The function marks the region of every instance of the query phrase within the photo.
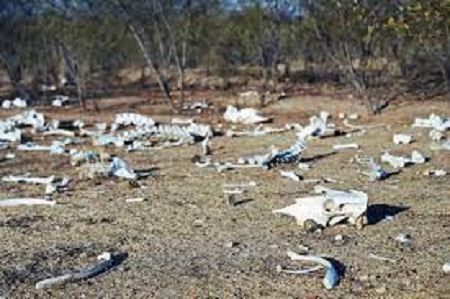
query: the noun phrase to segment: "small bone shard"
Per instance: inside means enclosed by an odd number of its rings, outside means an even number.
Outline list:
[[[398,262],[394,259],[389,258],[377,255],[371,253],[369,256],[370,258],[381,261],[385,261],[393,263],[394,263]]]
[[[46,279],[38,282],[36,285],[36,289],[45,289],[75,281],[84,280],[92,277],[104,272],[110,268],[113,264],[113,260],[111,254],[111,253],[106,252],[96,258],[101,262],[97,264],[81,270],[64,275]]]
[[[271,120],[270,118],[262,116],[260,112],[255,109],[251,108],[247,108],[240,110],[235,107],[232,106],[228,106],[225,113],[224,114],[224,119],[228,122],[232,123],[251,124],[265,123]]]
[[[280,175],[283,177],[290,179],[294,181],[299,182],[302,180],[302,177],[291,171],[280,171]]]
[[[339,144],[333,145],[333,150],[337,150],[354,149],[359,149],[359,146],[360,145],[352,143],[354,144]]]
[[[393,137],[393,142],[398,145],[403,144],[410,144],[413,140],[412,136],[404,134],[395,134]]]

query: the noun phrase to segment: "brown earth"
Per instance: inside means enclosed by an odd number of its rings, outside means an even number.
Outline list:
[[[424,170],[443,168],[450,172],[450,152],[430,152],[427,130],[411,129],[410,125],[415,117],[427,117],[432,112],[450,116],[450,104],[445,102],[399,103],[377,117],[369,116],[362,105],[344,98],[337,100],[331,97],[305,96],[288,99],[263,109],[264,113],[274,117],[275,126],[290,122],[307,123],[308,117],[324,109],[334,116],[333,121],[340,126],[338,112],[357,112],[363,117],[354,124],[387,124],[386,128],[371,129],[362,137],[338,137],[313,140],[303,156],[316,164],[310,171],[297,170],[293,165],[285,165],[273,170],[243,169],[219,173],[212,169],[198,169],[189,159],[201,152],[199,145],[144,153],[126,153],[109,148],[137,169],[157,167],[157,177],[139,181],[150,189],[130,189],[127,183],[116,179],[106,179],[99,184],[78,179],[77,171],[69,165],[68,158],[39,153],[17,152],[17,159],[0,163],[0,175],[31,173],[35,175],[68,174],[73,178],[72,191],[58,195],[55,199],[61,204],[54,207],[27,207],[0,209],[0,297],[11,298],[96,298],[411,298],[450,298],[449,276],[442,273],[442,265],[450,260],[450,204],[449,177],[436,178],[423,176]],[[279,177],[279,168],[294,171],[308,178],[331,178],[338,181],[327,186],[334,188],[363,190],[370,195],[369,225],[359,231],[353,227],[342,225],[329,228],[320,233],[304,233],[293,219],[272,214],[272,210],[293,203],[294,199],[311,193],[313,186],[295,182]],[[327,291],[322,285],[323,272],[297,276],[277,273],[275,266],[292,264],[286,255],[287,250],[298,251],[298,245],[308,246],[312,252],[338,260],[343,277],[337,288]],[[348,161],[356,155],[378,157],[386,149],[394,154],[409,155],[413,149],[419,149],[431,158],[429,163],[409,167],[384,182],[371,182],[357,172],[361,167]],[[256,138],[214,138],[212,144],[213,159],[222,160],[263,152],[272,144],[282,149],[295,141],[294,132]],[[94,263],[95,257],[106,250],[123,254],[111,270],[97,277],[50,290],[35,290],[35,282]],[[121,111],[137,111],[163,120],[169,117],[164,106],[155,107],[141,102],[138,97],[103,101],[100,112],[82,113],[86,122],[110,121],[115,113]],[[243,183],[255,180],[258,185],[240,199],[243,203],[236,206],[227,205],[222,194],[222,183]],[[0,183],[0,198],[42,196],[42,187]],[[216,112],[194,117],[217,124],[221,122],[218,110],[228,101],[223,97],[208,98],[216,105]],[[79,110],[40,109],[49,116],[62,119],[79,118]],[[391,135],[398,132],[413,134],[418,141],[410,145],[394,146]],[[356,142],[361,146],[361,153],[351,150],[329,155],[332,144]],[[412,246],[399,246],[394,239],[401,233],[412,235]],[[394,259],[395,263],[371,259],[370,253]],[[148,201],[141,203],[126,203],[125,198],[146,197]],[[337,244],[334,240],[337,234],[344,235],[344,242]],[[1,111],[3,117],[18,111]],[[388,215],[393,216],[393,221],[382,220]],[[236,242],[236,246],[226,246],[231,242]]]

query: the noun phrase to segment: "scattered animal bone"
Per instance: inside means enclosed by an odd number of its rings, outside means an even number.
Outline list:
[[[120,114],[116,114],[116,116],[114,124],[114,129],[121,126],[134,126],[143,128],[147,128],[155,126],[155,121],[149,117],[134,113],[118,113]]]
[[[52,102],[52,106],[55,107],[62,107],[66,106],[69,102],[69,97],[67,96],[61,95],[57,95],[53,98]]]
[[[369,166],[371,170],[369,173],[362,173],[365,174],[369,177],[371,181],[380,181],[386,179],[391,175],[379,165],[372,160],[374,159],[370,159],[370,161],[366,163],[369,165]]]
[[[171,124],[176,125],[189,125],[195,123],[195,120],[191,118],[189,119],[182,119],[178,118],[174,118],[171,120]]]
[[[306,149],[306,143],[307,145],[306,138],[299,137],[293,146],[292,145],[289,149],[284,151],[272,150],[272,152],[265,156],[259,158],[263,158],[258,160],[258,164],[264,169],[269,169],[281,163],[293,163],[297,162],[300,158],[301,153]]]
[[[226,131],[226,136],[229,137],[243,137],[241,136],[256,137],[265,136],[269,134],[280,133],[284,132],[287,130],[283,128],[279,129],[274,128],[262,127],[262,125],[258,125],[253,131],[247,131],[239,132],[231,130]]]
[[[356,113],[351,113],[353,114],[350,114],[346,117],[350,120],[357,120],[359,119],[359,115]]]
[[[47,131],[42,134],[45,136],[53,136],[57,135],[69,137],[75,137],[75,132],[67,130],[61,129],[53,129],[48,131]]]
[[[307,163],[299,162],[298,164],[298,168],[304,170],[308,170],[312,168],[312,165]]]
[[[100,146],[115,145],[119,147],[124,144],[119,139],[119,138],[114,136],[108,135],[101,135],[96,138],[94,138],[93,143],[94,146]]]
[[[442,177],[447,175],[448,174],[447,171],[440,169],[438,170],[426,170],[424,173],[425,176],[431,176]]]
[[[5,157],[7,159],[13,159],[17,156],[13,153],[7,153]]]
[[[354,149],[359,149],[359,145],[357,144],[335,144],[337,145],[333,145],[333,150],[337,150]]]
[[[295,123],[289,123],[291,124],[286,124],[285,127],[287,130],[293,131],[296,130],[294,131],[299,131],[303,130],[303,126],[299,125],[301,124]]]
[[[84,123],[80,120],[60,120],[55,119],[51,121],[53,122],[52,123],[51,127],[55,130],[61,129],[64,130],[79,130],[83,128],[84,127]]]
[[[426,161],[427,160],[419,151],[415,150],[412,153],[411,158],[411,162],[415,164],[424,164]]]
[[[314,272],[315,272],[323,268],[323,267],[324,266],[320,265],[306,269],[293,269],[290,267],[283,267],[280,265],[278,265],[276,269],[278,273],[294,274],[298,275],[311,273]]]
[[[441,143],[438,143],[434,142],[430,144],[430,149],[434,151],[442,151],[440,150],[450,151],[450,140],[448,140]]]
[[[224,164],[215,164],[213,165],[217,167],[218,172],[223,172],[227,170],[231,170],[241,168],[257,168],[261,166],[257,165],[242,165],[230,163],[226,163]]]
[[[56,205],[56,202],[45,199],[29,198],[14,198],[16,199],[12,199],[0,200],[0,207],[5,207],[24,206],[45,205],[52,206]]]
[[[136,180],[138,177],[137,173],[130,167],[121,159],[117,157],[114,157],[109,167],[109,172],[115,176],[131,180]]]
[[[443,133],[434,129],[429,132],[429,136],[431,140],[436,142],[440,142],[444,137]]]
[[[5,109],[11,109],[12,105],[12,102],[9,100],[4,100],[2,103],[2,108]]]
[[[234,123],[249,124],[254,124],[263,123],[267,122],[271,120],[271,118],[268,118],[261,115],[260,112],[255,109],[251,108],[247,108],[240,110],[235,107],[228,105],[226,111],[224,114],[224,119],[228,122]]]
[[[81,270],[60,276],[39,281],[36,285],[36,289],[45,289],[53,287],[59,285],[67,283],[76,281],[83,280],[90,278],[104,272],[110,268],[113,264],[113,260],[110,252],[106,252],[96,258],[101,262],[97,264]]]
[[[20,142],[22,139],[22,133],[19,129],[13,128],[0,128],[0,140],[4,141],[15,142]]]
[[[438,116],[434,114],[431,114],[429,118],[427,119],[416,118],[413,127],[430,128],[432,128],[437,131],[442,132],[446,131],[446,130],[450,129],[450,119],[445,119]]]
[[[332,127],[332,125],[328,124],[329,115],[327,112],[321,111],[323,112],[320,112],[319,116],[314,116],[310,118],[310,124],[301,130],[297,135],[297,136],[301,138],[316,137],[320,137],[326,135],[326,134],[335,135],[335,131]]]
[[[450,272],[450,263],[445,263],[442,268],[442,269],[445,274],[449,274]]]
[[[288,178],[294,181],[299,182],[303,180],[303,178],[292,171],[282,171],[281,169],[280,174],[281,176],[287,178]]]
[[[17,108],[26,108],[27,106],[27,101],[25,100],[20,99],[22,98],[16,97],[11,103],[11,105]]]
[[[243,194],[247,191],[240,189],[232,189],[230,190],[223,190],[223,193],[226,194]]]
[[[9,119],[9,120],[14,122],[17,126],[30,126],[37,130],[41,130],[44,128],[45,124],[45,118],[43,114],[42,113],[38,113],[36,110],[32,109],[33,110],[24,111],[26,112],[14,116],[10,118]]]
[[[385,257],[384,257],[377,255],[371,253],[369,256],[371,258],[376,260],[385,261],[393,263],[394,263],[398,262],[394,259],[389,258]]]
[[[404,234],[399,234],[395,239],[395,241],[403,245],[408,245],[412,243],[412,239],[410,235]]]
[[[91,151],[80,151],[74,150],[70,152],[70,157],[71,165],[75,167],[77,167],[87,163],[94,163],[104,159],[107,159],[109,157],[101,157],[99,153]]]
[[[288,250],[287,254],[291,260],[295,261],[299,261],[312,262],[318,264],[326,269],[326,273],[323,281],[323,285],[328,289],[332,289],[338,285],[340,278],[337,270],[331,262],[324,258],[316,256],[302,255],[296,253]],[[312,268],[306,273],[318,270],[317,266],[316,268]]]
[[[320,189],[324,195],[311,197],[301,198],[296,199],[296,203],[279,210],[275,210],[272,212],[284,214],[295,217],[298,224],[307,230],[313,230],[322,227],[332,226],[345,220],[352,224],[355,224],[359,230],[366,224],[367,218],[365,214],[367,211],[368,197],[366,193],[354,190],[348,191],[337,191],[322,187]],[[319,191],[319,187],[316,186],[316,191]]]
[[[55,176],[51,176],[47,178],[45,178],[31,177],[27,175],[23,176],[15,176],[9,175],[11,176],[6,176],[1,179],[3,182],[20,183],[27,183],[34,184],[47,185],[52,184],[55,180]]]
[[[369,125],[365,126],[350,124],[348,120],[346,118],[343,122],[344,125],[349,128],[353,130],[365,130],[377,128],[381,127],[385,127],[386,126],[385,124]]]
[[[128,203],[140,203],[146,201],[146,198],[128,198],[130,199],[125,199],[125,202]]]
[[[209,143],[209,136],[207,136],[201,144],[202,148],[202,152],[204,156],[206,156],[211,155],[211,151]]]
[[[404,134],[395,134],[393,137],[393,142],[398,145],[403,144],[410,144],[413,140],[412,136]]]
[[[394,156],[386,152],[381,157],[381,161],[384,162],[388,163],[393,167],[397,169],[400,168],[404,168],[404,167],[412,162],[411,159],[403,157]]]
[[[39,145],[35,143],[31,142],[26,142],[28,143],[18,145],[17,149],[21,151],[51,151],[53,147],[49,146]]]
[[[190,105],[187,105],[183,106],[183,110],[194,110],[198,112],[199,114],[204,109],[208,109],[209,105],[206,101],[202,101],[204,102],[196,102]]]
[[[257,183],[254,181],[252,181],[246,184],[223,184],[223,187],[230,188],[244,188],[253,187],[257,186]]]

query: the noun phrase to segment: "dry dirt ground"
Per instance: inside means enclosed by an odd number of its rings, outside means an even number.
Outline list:
[[[201,152],[199,146],[190,146],[146,153],[126,153],[111,149],[137,169],[157,168],[156,177],[140,181],[150,189],[130,189],[127,183],[116,179],[105,180],[98,184],[77,179],[77,171],[71,167],[67,157],[54,157],[44,153],[17,152],[17,159],[0,162],[0,175],[31,173],[36,175],[69,174],[74,180],[70,191],[56,196],[59,205],[52,207],[27,207],[0,209],[0,297],[11,298],[326,298],[450,298],[450,277],[442,272],[442,265],[450,260],[450,205],[449,176],[440,178],[422,176],[424,170],[442,168],[450,172],[450,152],[430,152],[427,130],[412,130],[410,125],[415,117],[426,117],[432,112],[450,116],[450,104],[445,102],[400,103],[375,118],[367,115],[362,106],[349,100],[320,97],[299,97],[279,102],[263,110],[275,118],[275,125],[293,121],[305,124],[310,116],[322,110],[330,111],[338,125],[337,113],[349,111],[359,113],[364,117],[354,123],[363,124],[385,123],[388,127],[369,130],[365,136],[352,138],[337,137],[311,141],[303,159],[315,162],[315,168],[304,172],[289,164],[269,171],[257,169],[243,169],[219,173],[215,170],[197,168],[189,159]],[[303,232],[293,219],[272,214],[272,210],[293,203],[295,198],[310,194],[314,186],[290,181],[279,176],[280,169],[294,170],[308,178],[331,178],[338,181],[327,185],[332,188],[361,190],[370,194],[369,225],[358,231],[354,227],[339,225],[314,233]],[[409,167],[384,182],[371,182],[357,172],[361,167],[348,161],[356,155],[378,157],[386,149],[395,154],[410,154],[413,149],[419,149],[432,158],[429,163]],[[337,288],[326,291],[322,284],[323,272],[299,276],[277,273],[275,266],[292,264],[286,255],[287,250],[299,251],[299,245],[308,246],[312,253],[334,258],[343,277]],[[212,143],[213,159],[223,160],[264,152],[271,144],[283,149],[295,141],[294,132],[255,138],[215,138]],[[114,268],[94,278],[49,290],[36,290],[34,286],[37,281],[91,264],[104,250],[117,253]],[[96,122],[111,119],[115,112],[129,110],[152,115],[155,108],[145,105],[128,108],[134,100],[124,99],[103,103],[101,113],[85,113],[84,120]],[[226,205],[222,192],[222,183],[244,183],[256,180],[257,186],[241,197],[242,203],[235,206]],[[42,187],[0,183],[0,198],[42,195]],[[410,145],[394,146],[391,140],[395,132],[412,133],[418,141]],[[362,151],[349,150],[329,155],[333,143],[358,142]],[[41,109],[48,116],[62,118],[78,117],[77,110],[57,111]],[[394,239],[398,234],[408,234],[413,237],[411,246],[399,246]],[[126,203],[125,198],[146,197],[148,201],[141,203]],[[396,260],[392,262],[370,259],[370,253]],[[219,122],[219,114],[206,117],[214,123]],[[344,235],[344,242],[334,242],[337,234]],[[386,216],[394,216],[392,221],[385,221]],[[2,118],[14,112],[2,112]],[[226,245],[235,241],[235,247]]]

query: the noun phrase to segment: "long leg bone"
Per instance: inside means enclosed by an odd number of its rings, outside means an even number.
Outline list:
[[[101,260],[101,262],[97,264],[81,270],[64,275],[47,279],[40,281],[36,284],[36,289],[43,289],[50,288],[54,286],[64,284],[70,282],[87,279],[97,275],[105,271],[111,267],[113,263],[111,253],[105,253],[99,256],[98,255],[98,260]]]
[[[0,207],[8,207],[21,206],[46,205],[52,206],[56,205],[56,201],[50,201],[45,199],[27,198],[18,198],[14,199],[0,200]]]

